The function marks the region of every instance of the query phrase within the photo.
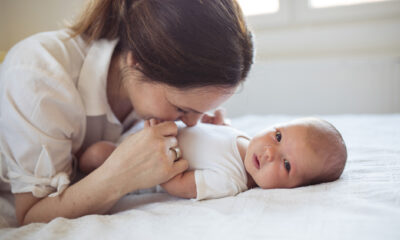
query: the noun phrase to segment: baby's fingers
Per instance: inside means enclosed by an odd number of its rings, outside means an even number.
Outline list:
[[[224,125],[224,122],[225,110],[219,109],[214,112],[215,117],[214,118],[214,124],[219,125]]]
[[[201,122],[204,123],[212,123],[213,122],[213,118],[207,114],[204,114],[202,117]]]

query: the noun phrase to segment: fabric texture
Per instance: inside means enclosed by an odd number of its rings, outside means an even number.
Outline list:
[[[108,103],[106,93],[107,75],[111,57],[117,41],[98,40],[89,45],[79,37],[71,38],[68,29],[60,31],[41,33],[28,38],[15,45],[9,52],[1,66],[0,75],[0,152],[1,157],[0,164],[5,172],[3,180],[10,182],[12,193],[32,192],[35,197],[55,196],[63,191],[69,184],[74,171],[73,165],[74,155],[80,148],[84,148],[97,141],[102,140],[117,141],[121,134],[126,123],[121,124],[112,112]]]
[[[245,134],[231,127],[221,126],[217,126],[209,124],[199,124],[195,127],[183,128],[179,129],[178,140],[179,146],[183,154],[183,158],[189,160],[189,170],[195,170],[195,178],[197,193],[196,200],[210,199],[236,195],[241,192],[247,190],[247,175],[240,154],[238,150],[236,141],[237,137],[242,136],[248,138]]]
[[[354,115],[320,116],[334,124],[342,134],[348,149],[348,161],[341,178],[334,182],[291,189],[262,189],[256,188],[240,193],[235,196],[201,201],[193,201],[174,197],[164,193],[131,194],[124,197],[113,207],[108,215],[90,215],[75,219],[57,218],[47,224],[37,223],[17,228],[12,194],[0,191],[0,240],[19,239],[153,239],[169,240],[184,239],[230,239],[234,240],[251,239],[288,239],[307,240],[314,239],[337,240],[352,240],[356,239],[371,240],[381,239],[390,240],[400,240],[400,126],[400,113],[392,115]],[[232,119],[232,126],[252,136],[267,126],[292,119],[298,116],[270,116],[248,116]]]

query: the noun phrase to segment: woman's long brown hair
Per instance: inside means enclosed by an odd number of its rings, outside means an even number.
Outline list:
[[[181,89],[208,86],[219,86],[230,87],[235,86],[246,78],[252,64],[253,56],[253,49],[252,36],[245,23],[241,9],[235,0],[91,0],[78,20],[71,28],[76,35],[82,35],[89,42],[102,38],[111,39],[119,39],[117,51],[132,51],[134,58],[139,64],[140,70],[149,80],[164,83]]]

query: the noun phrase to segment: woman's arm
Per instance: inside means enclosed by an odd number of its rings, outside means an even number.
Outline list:
[[[195,198],[197,197],[197,193],[195,180],[194,171],[187,171],[177,175],[173,178],[167,182],[160,185],[170,194],[178,197],[185,198]]]
[[[107,212],[115,203],[119,199],[127,193],[137,190],[152,187],[163,182],[167,181],[176,175],[187,169],[188,165],[187,161],[182,159],[174,162],[175,155],[168,149],[176,144],[177,125],[172,122],[165,122],[154,126],[147,125],[143,130],[126,138],[115,150],[105,162],[101,166],[81,180],[68,188],[60,195],[56,197],[35,198],[31,193],[15,194],[16,210],[17,218],[20,224],[27,224],[33,222],[47,222],[57,217],[75,218],[90,214],[101,214]]]
[[[28,224],[34,222],[48,222],[57,217],[74,218],[90,214],[102,214],[108,211],[115,203],[119,199],[126,193],[120,192],[117,187],[116,187],[111,184],[113,181],[111,176],[104,171],[105,169],[99,168],[75,184],[67,188],[62,194],[55,197],[36,198],[30,193],[15,194],[16,215],[18,222],[22,225]],[[138,189],[137,185],[132,188]]]

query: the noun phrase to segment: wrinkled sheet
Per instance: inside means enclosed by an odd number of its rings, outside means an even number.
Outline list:
[[[202,201],[197,201],[175,198],[164,193],[130,194],[121,199],[113,208],[109,215],[91,215],[72,220],[61,218],[57,218],[47,224],[31,224],[17,229],[14,214],[13,199],[11,195],[3,192],[0,197],[0,239],[174,239],[335,239],[375,239],[396,240],[400,239],[400,113],[390,115],[351,115],[321,116],[333,123],[342,133],[348,148],[349,156],[347,165],[341,178],[334,182],[292,189],[277,189],[269,190],[253,189],[242,193],[234,197]],[[246,116],[232,120],[232,125],[252,135],[271,124],[294,118],[293,116],[272,116]]]

